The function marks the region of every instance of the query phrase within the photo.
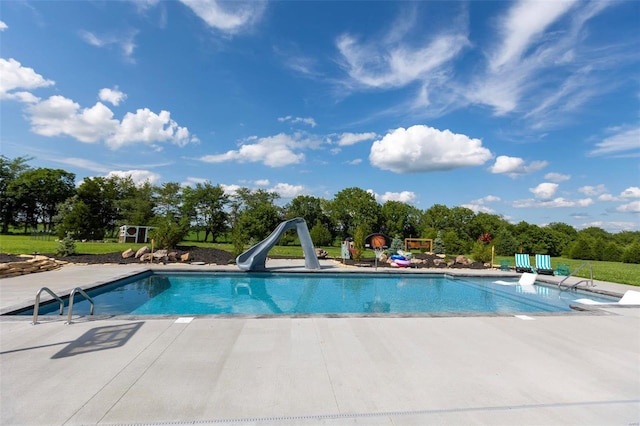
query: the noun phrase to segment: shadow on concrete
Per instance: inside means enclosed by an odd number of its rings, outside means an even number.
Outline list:
[[[124,346],[128,341],[142,326],[145,322],[135,322],[137,323],[124,324],[112,326],[97,327],[89,330],[77,339],[71,342],[64,348],[52,356],[52,359],[56,359],[68,357],[86,353],[112,349]]]

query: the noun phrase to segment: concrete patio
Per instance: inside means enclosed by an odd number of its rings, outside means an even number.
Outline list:
[[[30,326],[30,317],[0,317],[0,421],[3,425],[150,424],[215,424],[280,425],[317,424],[329,425],[516,424],[612,424],[631,425],[640,423],[640,308],[608,307],[595,310],[558,315],[443,317],[346,317],[218,318],[214,317],[109,319],[74,318],[72,325],[64,325],[64,317],[44,317],[38,326]],[[32,303],[36,290],[45,285],[60,293],[145,269],[144,266],[66,266],[61,270],[0,280],[2,313],[27,302]],[[598,282],[598,289],[620,294],[632,287]],[[296,263],[269,261],[268,268],[300,269]],[[330,262],[322,262],[323,271],[353,271]],[[192,269],[213,269],[203,265]],[[225,271],[234,267],[214,267]]]

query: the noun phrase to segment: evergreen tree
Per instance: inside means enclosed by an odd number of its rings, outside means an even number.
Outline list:
[[[436,254],[445,254],[446,252],[446,248],[444,242],[442,238],[442,232],[438,231],[437,235],[433,242],[433,252]]]

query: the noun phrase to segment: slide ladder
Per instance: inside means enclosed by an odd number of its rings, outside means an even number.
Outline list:
[[[268,237],[241,254],[236,259],[236,263],[239,268],[246,271],[258,271],[266,269],[266,260],[268,252],[275,246],[284,232],[291,229],[295,228],[303,250],[305,259],[305,268],[310,269],[320,269],[320,265],[307,227],[306,222],[303,218],[297,218],[281,222]]]

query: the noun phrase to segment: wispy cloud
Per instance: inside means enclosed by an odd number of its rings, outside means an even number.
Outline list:
[[[134,60],[133,55],[136,45],[134,41],[135,37],[137,34],[137,29],[124,32],[119,32],[114,34],[98,35],[89,31],[80,31],[80,36],[84,41],[93,46],[103,48],[108,48],[112,46],[118,47],[126,60],[133,62]]]
[[[640,155],[640,126],[634,128],[620,129],[610,136],[595,144],[596,148],[588,152],[588,155],[593,156],[616,155],[631,155],[635,156]]]
[[[187,6],[210,27],[228,34],[235,34],[248,29],[260,20],[265,10],[267,5],[266,1],[257,0],[251,1],[234,1],[234,2],[210,0],[179,0]]]
[[[280,122],[288,122],[294,124],[302,123],[310,126],[313,128],[317,126],[316,120],[311,117],[305,117],[307,118],[299,117],[295,117],[288,115],[290,116],[279,117],[278,120]]]

